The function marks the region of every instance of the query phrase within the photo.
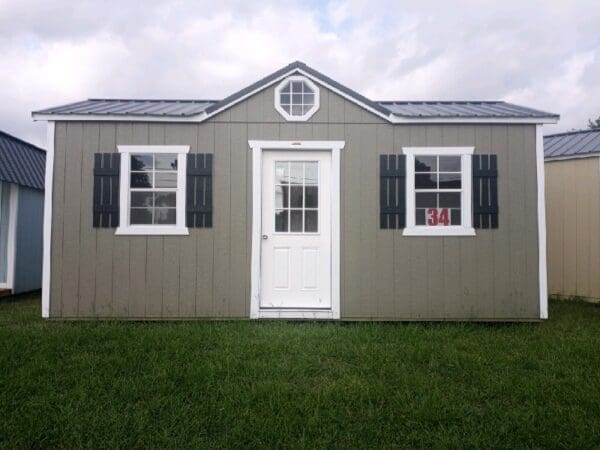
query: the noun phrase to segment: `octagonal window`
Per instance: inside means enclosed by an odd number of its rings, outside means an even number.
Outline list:
[[[312,81],[305,77],[301,76],[293,76],[287,78],[279,84],[275,90],[275,107],[280,114],[287,120],[292,121],[304,121],[309,119],[319,108],[319,89]]]

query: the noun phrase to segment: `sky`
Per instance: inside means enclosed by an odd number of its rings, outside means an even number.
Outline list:
[[[544,134],[587,127],[588,118],[600,117],[600,0],[501,0],[392,1],[362,0],[336,1],[172,1],[0,0],[0,129],[41,146],[45,145],[45,124],[31,121],[31,111],[90,98],[160,98],[219,99],[298,59],[373,100],[503,100],[561,114],[560,124],[544,126]]]

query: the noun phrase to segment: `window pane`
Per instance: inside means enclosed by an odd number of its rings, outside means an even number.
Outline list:
[[[302,92],[302,81],[293,81],[291,82],[292,88],[292,92],[294,93],[298,93]]]
[[[291,115],[296,116],[300,116],[303,114],[302,110],[302,106],[298,105],[299,106],[292,106],[292,110]]]
[[[461,156],[439,156],[439,172],[461,172]]]
[[[276,184],[289,184],[289,162],[276,162],[275,166]]]
[[[310,110],[313,107],[310,105],[304,105],[303,108],[303,114],[307,114]]]
[[[287,83],[282,89],[281,92],[284,93],[289,93],[290,91],[290,89],[291,83]]]
[[[437,195],[439,194],[433,193],[416,193],[415,200],[415,206],[418,208],[433,208],[437,207]]]
[[[142,154],[140,155],[131,155],[131,164],[130,171],[145,171],[152,170],[153,159],[152,155]]]
[[[176,207],[176,192],[154,192],[154,207]]]
[[[317,184],[318,182],[318,163],[316,162],[306,162],[305,165],[305,176],[304,176],[306,185],[307,184]]]
[[[289,105],[281,105],[283,109],[286,113],[290,114],[291,110],[291,106]]]
[[[153,196],[152,192],[131,192],[131,207],[153,207]]]
[[[289,188],[288,186],[275,186],[275,204],[276,208],[285,208],[289,206],[289,202],[288,198]]]
[[[177,170],[177,155],[155,155],[155,170]]]
[[[314,94],[303,94],[303,104],[306,105],[310,105],[310,106],[314,105]]]
[[[287,232],[288,230],[288,210],[276,210],[275,213],[275,231],[278,232]]]
[[[305,211],[305,232],[317,232],[318,230],[318,211],[314,210],[307,210],[309,211]]]
[[[154,223],[163,225],[170,224],[176,224],[176,209],[170,208],[154,208]]]
[[[293,94],[292,97],[292,104],[294,105],[298,105],[302,103],[302,94]]]
[[[291,174],[290,179],[291,184],[302,184],[303,180],[303,163],[301,162],[291,162],[290,165],[290,170]]]
[[[461,174],[459,173],[457,174],[439,174],[439,189],[461,189]]]
[[[290,231],[293,232],[302,232],[302,210],[291,210],[290,213]]]
[[[152,188],[152,173],[131,173],[131,177],[130,184],[131,188]]]
[[[303,88],[303,92],[308,93],[313,93],[313,91],[310,87],[306,82],[302,82]]]
[[[437,169],[437,156],[415,156],[415,172],[435,172]]]
[[[290,199],[290,207],[295,208],[302,208],[303,204],[303,187],[301,186],[291,186]]]
[[[177,188],[177,173],[173,173],[155,172],[155,188]]]
[[[459,209],[451,209],[451,218],[450,218],[452,226],[453,225],[461,225],[461,210]]]
[[[282,105],[285,104],[290,104],[290,94],[281,94],[280,97],[280,102]]]
[[[318,206],[318,186],[306,186],[305,189],[305,207],[310,208],[317,208]]]
[[[439,207],[442,208],[446,207],[453,208],[460,208],[461,204],[461,194],[458,192],[454,193],[444,193],[436,194],[439,195]]]
[[[426,210],[424,209],[416,209],[415,216],[415,224],[418,225],[425,225],[426,221],[425,219],[426,217]]]
[[[415,174],[415,189],[426,189],[437,188],[437,174]]]
[[[152,224],[152,208],[132,208],[130,211],[130,224],[134,225],[147,224]]]

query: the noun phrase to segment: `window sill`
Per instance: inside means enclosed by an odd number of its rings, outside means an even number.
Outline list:
[[[461,227],[457,226],[441,227],[414,226],[416,227],[408,227],[404,229],[403,236],[476,236],[475,229],[471,227]]]
[[[124,227],[117,227],[114,235],[153,235],[157,236],[168,235],[189,235],[189,231],[187,227],[167,226],[128,226]]]

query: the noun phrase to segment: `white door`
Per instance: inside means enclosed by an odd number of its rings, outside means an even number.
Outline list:
[[[331,151],[263,151],[262,176],[261,278],[260,287],[260,308],[288,308],[331,309]]]

